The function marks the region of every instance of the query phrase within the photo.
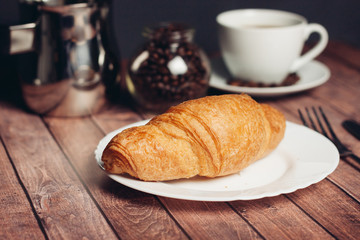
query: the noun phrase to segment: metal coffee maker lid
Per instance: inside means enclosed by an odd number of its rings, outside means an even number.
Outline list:
[[[104,19],[101,15],[103,6],[94,1],[34,0],[22,0],[23,4],[35,4],[38,10],[38,16],[35,22],[18,26],[10,26],[10,54],[18,54],[18,70],[24,101],[31,110],[37,113],[51,116],[64,117],[86,116],[100,111],[108,106],[105,96],[105,85],[109,85],[109,82],[115,82],[118,77],[118,61],[112,57],[110,58],[106,47],[104,47],[106,36],[102,36],[101,29],[104,25]]]

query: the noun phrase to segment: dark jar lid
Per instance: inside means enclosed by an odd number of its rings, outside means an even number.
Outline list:
[[[149,39],[157,41],[171,41],[169,42],[185,41],[192,42],[193,40],[194,35],[195,31],[192,27],[184,23],[174,22],[162,22],[160,23],[155,25],[151,25],[144,28],[143,32],[143,36]]]

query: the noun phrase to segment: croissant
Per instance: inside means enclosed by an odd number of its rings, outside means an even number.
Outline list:
[[[104,150],[102,160],[107,171],[114,174],[127,173],[136,178],[146,181],[161,181],[192,177],[197,175],[209,177],[223,176],[238,172],[257,160],[267,155],[278,146],[284,135],[285,129],[285,119],[282,113],[266,104],[260,104],[247,95],[228,94],[217,96],[210,96],[194,100],[187,101],[171,108],[166,112],[151,119],[146,125],[127,129],[113,137]]]

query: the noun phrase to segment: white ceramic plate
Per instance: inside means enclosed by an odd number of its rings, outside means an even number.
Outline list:
[[[290,86],[276,87],[266,87],[262,88],[252,87],[248,87],[234,86],[227,84],[227,80],[230,79],[230,74],[227,70],[221,57],[212,59],[211,64],[212,68],[212,72],[210,80],[210,86],[217,89],[229,92],[238,93],[246,93],[252,96],[259,97],[271,97],[285,95],[303,91],[311,89],[319,86],[325,83],[329,79],[330,75],[330,70],[323,64],[315,60],[310,62],[300,69],[297,73],[300,78],[296,84]]]
[[[339,154],[335,146],[326,138],[320,134],[306,127],[289,122],[287,122],[285,137],[275,151],[265,158],[254,163],[240,172],[232,175],[210,179],[202,177],[196,177],[189,179],[178,180],[162,182],[145,182],[131,177],[127,175],[120,175],[108,174],[109,177],[122,184],[131,188],[148,193],[166,197],[191,200],[208,201],[220,201],[249,200],[269,197],[292,192],[318,182],[334,171],[338,164],[339,160]],[[112,137],[126,128],[145,124],[148,120],[132,124],[114,131],[105,136],[99,143],[95,152],[95,158],[100,167],[104,170],[101,158],[102,152]]]

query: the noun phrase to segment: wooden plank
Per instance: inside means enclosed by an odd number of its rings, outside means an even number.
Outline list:
[[[111,180],[99,167],[95,162],[94,151],[99,141],[104,135],[91,119],[85,118],[59,119],[55,118],[44,118],[54,136],[62,147],[69,160],[81,177],[96,200],[121,239],[186,239],[187,237],[168,214],[157,199],[151,195],[139,192],[128,188]],[[103,121],[120,126],[130,120],[138,119],[137,115],[128,112],[124,112],[118,116],[111,118],[112,113],[104,113],[103,117]]]
[[[359,71],[346,65],[347,64],[342,64],[335,59],[324,56],[320,60],[326,64],[329,68],[331,72],[331,76],[328,82],[324,85],[317,88],[311,96],[315,98],[321,99],[323,102],[338,108],[339,110],[344,112],[346,116],[355,118],[356,116],[360,120],[359,112],[360,108],[359,101],[360,103],[360,84]]]
[[[355,201],[330,182],[326,180],[307,188],[300,190],[288,195],[297,204],[330,232],[338,239],[359,239],[360,233],[359,223],[360,215],[360,207],[359,203]]]
[[[1,142],[0,143],[0,166],[1,164],[0,173],[0,214],[0,239],[46,239],[35,217],[29,202],[17,178],[16,174]]]
[[[78,178],[76,174],[39,117],[35,115],[27,113],[21,109],[14,108],[3,103],[0,107],[0,134],[22,182],[31,199],[35,211],[39,218],[48,237],[54,239],[80,239],[84,238],[91,239],[115,239],[116,236]]]
[[[269,239],[293,239],[305,237],[301,239],[334,239],[326,231],[303,212],[288,199],[282,196],[277,197],[267,198],[250,201],[234,201],[229,203],[237,212],[242,219],[240,220],[231,213],[229,209],[221,203],[203,202],[195,202],[164,198],[161,198],[164,204],[184,228],[188,230],[191,237],[197,239],[202,239],[202,236],[208,236],[208,238],[221,239],[222,237],[226,239],[251,239],[260,237],[254,234],[254,229],[262,238]],[[247,220],[244,223],[243,219]]]
[[[325,52],[326,55],[330,55],[331,57],[336,58],[348,65],[348,66],[353,67],[358,70],[360,70],[360,49],[349,45],[342,42],[331,41],[328,45]]]
[[[226,203],[216,202],[202,202],[174,199],[161,197],[160,199],[174,217],[187,232],[191,239],[262,239],[262,237],[245,221],[229,207]]]
[[[325,230],[310,218],[300,209],[290,201],[285,196],[281,195],[281,196],[251,201],[243,201],[231,202],[230,204],[267,239],[334,239]]]
[[[359,172],[344,161],[339,161],[339,165],[335,171],[327,177],[327,178],[342,189],[342,190],[355,199],[359,202],[360,202],[360,192],[359,188],[360,184],[359,176]]]
[[[124,126],[135,122],[143,120],[143,118],[137,114],[133,112],[128,108],[121,105],[114,104],[113,106],[106,111],[103,112],[99,114],[94,115],[92,120],[98,124],[96,125],[100,125],[99,120],[103,125],[107,126],[110,126],[110,128],[103,129],[104,132],[107,133]]]

